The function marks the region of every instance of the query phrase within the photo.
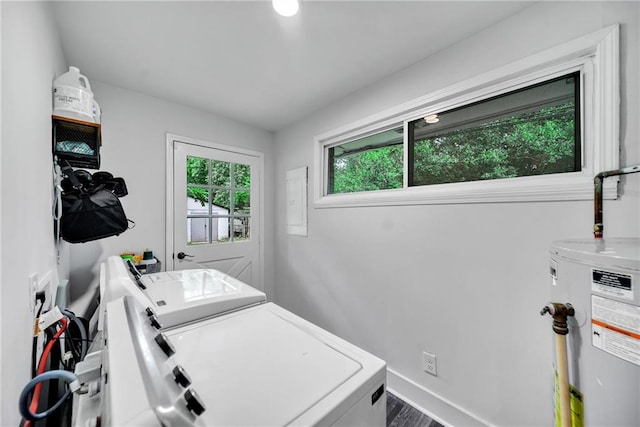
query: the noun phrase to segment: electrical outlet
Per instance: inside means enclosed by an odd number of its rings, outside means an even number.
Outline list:
[[[45,296],[45,304],[43,308],[47,309],[51,308],[54,304],[52,300],[52,295],[51,284],[52,274],[49,270],[44,276],[38,283],[38,292],[44,292]]]
[[[28,278],[29,303],[30,311],[34,313],[35,305],[35,296],[38,289],[38,277],[37,273],[32,273]]]
[[[424,371],[432,375],[437,376],[436,356],[433,354],[425,352],[423,352],[423,367]]]

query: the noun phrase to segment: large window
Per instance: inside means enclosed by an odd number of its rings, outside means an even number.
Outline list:
[[[434,113],[408,123],[409,163],[409,185],[413,186],[507,178],[580,171],[581,167],[579,73],[567,75],[475,103],[440,113]]]
[[[581,167],[580,120],[580,75],[576,72],[488,99],[439,113],[433,113],[408,122],[408,185],[415,186],[496,179],[579,171]],[[328,148],[328,194],[403,188],[403,157],[404,127],[389,129]]]
[[[593,196],[593,177],[600,171],[619,168],[619,91],[618,26],[612,26],[416,99],[335,130],[316,137],[315,153],[314,206],[320,207],[361,206],[407,204],[460,203],[570,200],[590,200]],[[606,199],[617,197],[616,181],[612,180],[604,190]]]
[[[402,188],[403,184],[403,127],[398,127],[393,129],[381,132],[329,148],[329,183],[328,190],[329,194]]]

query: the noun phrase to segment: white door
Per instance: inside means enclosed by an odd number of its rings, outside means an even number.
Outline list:
[[[231,147],[203,143],[182,142],[188,138],[169,139],[169,150],[173,158],[173,191],[168,194],[173,200],[173,211],[167,217],[173,216],[172,226],[168,225],[168,250],[167,257],[169,269],[177,270],[201,268],[217,269],[261,290],[261,229],[260,183],[262,159],[261,154],[249,152]]]

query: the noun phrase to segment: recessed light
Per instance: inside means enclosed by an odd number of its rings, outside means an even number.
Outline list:
[[[424,117],[425,122],[431,124],[438,123],[439,121],[439,119],[438,114],[432,114]]]
[[[294,15],[298,12],[299,8],[299,4],[298,0],[272,0],[272,5],[275,11],[282,16],[286,17],[290,17]]]

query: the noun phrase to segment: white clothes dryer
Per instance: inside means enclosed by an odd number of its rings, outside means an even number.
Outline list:
[[[82,419],[76,419],[76,425],[89,425],[98,417],[102,426],[140,425],[153,426],[386,426],[385,362],[272,303],[268,303],[176,328],[163,332],[152,325],[144,307],[129,296],[109,302],[106,312],[105,345],[103,352],[103,373],[100,380],[104,403],[94,406],[93,412],[85,410]]]

